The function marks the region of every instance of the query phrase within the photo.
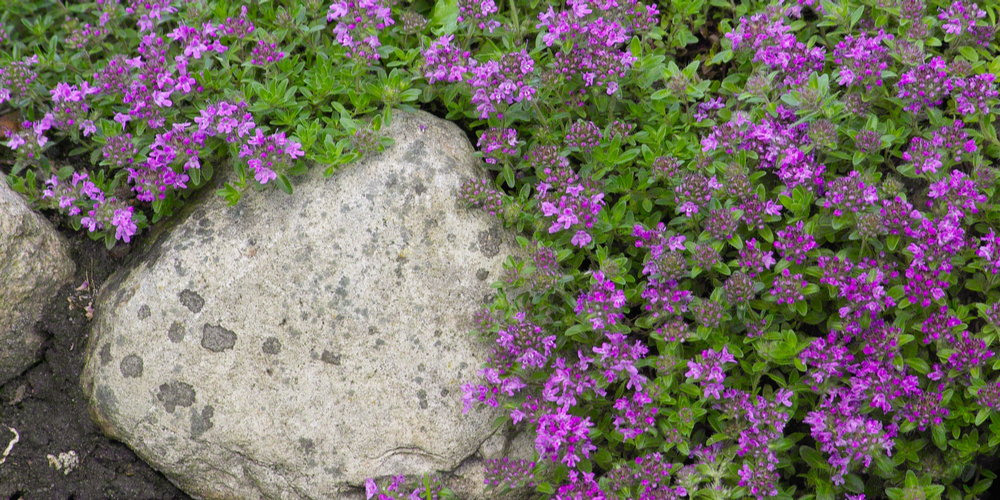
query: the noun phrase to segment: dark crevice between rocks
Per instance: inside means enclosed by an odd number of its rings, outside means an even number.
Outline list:
[[[6,427],[17,429],[20,438],[0,469],[0,500],[50,499],[55,500],[187,500],[191,498],[173,485],[161,474],[153,469],[122,443],[109,439],[91,419],[80,383],[90,326],[84,307],[90,299],[76,288],[86,280],[99,287],[130,258],[114,257],[103,246],[80,233],[64,232],[77,269],[73,280],[63,286],[44,310],[37,326],[46,339],[40,360],[23,373],[0,387],[0,447],[5,447],[13,436]],[[78,464],[68,474],[50,465],[48,455],[58,456],[72,451],[78,456]],[[90,290],[92,298],[98,291],[96,287]]]

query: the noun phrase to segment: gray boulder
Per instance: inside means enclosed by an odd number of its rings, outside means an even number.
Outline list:
[[[512,444],[491,426],[504,410],[479,407],[463,416],[461,384],[475,380],[491,346],[473,336],[472,314],[492,297],[490,284],[500,276],[506,255],[520,252],[513,237],[485,212],[467,210],[456,201],[463,180],[485,175],[459,127],[426,114],[396,112],[391,126],[382,130],[397,142],[385,152],[359,161],[324,180],[318,168],[297,183],[293,197],[274,189],[250,195],[233,208],[210,192],[191,203],[173,227],[153,236],[132,267],[119,271],[103,286],[97,299],[82,382],[93,416],[106,433],[122,441],[189,494],[201,499],[362,499],[364,479],[445,471],[454,475],[446,484],[472,498],[482,498],[483,462]],[[530,459],[531,442],[522,437],[521,454]]]
[[[48,221],[30,208],[22,197],[10,189],[4,179],[0,178],[0,386],[21,373],[38,360],[44,339],[35,326],[45,306],[74,274],[75,268],[64,241]]]

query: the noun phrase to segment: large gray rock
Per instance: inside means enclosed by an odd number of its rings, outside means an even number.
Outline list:
[[[475,380],[490,346],[472,337],[472,315],[491,296],[490,285],[501,273],[504,258],[519,251],[511,236],[487,214],[462,208],[455,197],[463,180],[484,174],[473,155],[473,149],[457,126],[425,114],[396,113],[391,127],[382,131],[395,138],[396,146],[323,179],[317,168],[297,185],[291,198],[276,189],[252,194],[232,208],[210,193],[191,204],[176,226],[155,237],[134,266],[113,276],[99,294],[82,382],[93,416],[106,433],[121,440],[188,493],[203,499],[307,499],[360,498],[365,478],[452,471],[457,475],[449,484],[473,497],[482,496],[483,459],[498,458],[505,439],[491,431],[491,422],[504,411],[480,407],[463,416],[461,384]],[[530,459],[530,440],[523,453]]]
[[[54,297],[60,286],[72,277],[76,267],[70,258],[65,242],[48,221],[30,209],[23,198],[8,187],[4,179],[0,175],[0,386],[38,361],[44,338],[35,327],[45,305]]]

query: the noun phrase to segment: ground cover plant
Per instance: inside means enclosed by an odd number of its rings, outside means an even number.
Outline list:
[[[632,0],[572,0],[559,5],[536,1],[290,2],[169,1],[24,4],[4,3],[0,97],[16,119],[7,119],[8,181],[41,209],[57,210],[67,223],[113,245],[166,217],[225,164],[237,174],[218,194],[235,203],[250,190],[277,186],[293,195],[291,178],[311,168],[338,169],[392,144],[377,134],[395,110],[422,107],[456,121],[471,133],[494,180],[463,185],[461,196],[474,209],[485,209],[518,233],[531,258],[509,261],[494,304],[477,315],[478,335],[495,346],[480,378],[464,385],[466,409],[483,404],[506,409],[504,421],[535,431],[535,461],[502,460],[491,463],[487,481],[496,492],[524,487],[542,498],[978,499],[992,484],[1000,435],[1000,361],[993,351],[1000,332],[1000,211],[997,196],[996,73],[996,7],[988,2],[903,0],[744,2],[691,0],[645,5]],[[447,498],[436,478],[369,479],[365,493],[378,498]]]

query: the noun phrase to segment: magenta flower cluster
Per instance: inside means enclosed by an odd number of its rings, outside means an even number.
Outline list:
[[[73,217],[91,232],[110,229],[115,230],[115,239],[129,243],[139,228],[133,218],[134,208],[114,198],[106,198],[104,194],[89,178],[88,173],[74,172],[68,184],[54,175],[45,181],[46,188],[43,192],[42,200],[49,200],[50,207],[65,210],[69,216]]]
[[[428,83],[445,82],[449,83],[462,82],[471,70],[478,62],[470,57],[470,52],[462,50],[452,45],[455,35],[444,35],[433,41],[423,53],[424,60],[424,76],[428,79]]]
[[[589,291],[583,293],[578,297],[576,307],[574,311],[577,315],[581,315],[588,318],[594,330],[601,330],[610,329],[616,325],[624,318],[623,310],[626,304],[624,291],[618,287],[616,283],[606,278],[603,272],[599,271],[594,273],[593,282]]]
[[[644,6],[635,0],[626,0],[622,2],[584,1],[569,1],[570,9],[556,13],[552,6],[538,16],[537,28],[542,29],[542,40],[548,48],[557,43],[569,49],[554,51],[555,72],[564,81],[569,81],[578,76],[585,87],[604,87],[606,94],[611,95],[619,90],[619,81],[637,60],[628,49],[619,51],[614,48],[625,43],[633,33],[643,33],[658,23],[659,12],[655,6]]]
[[[376,61],[380,59],[378,48],[382,46],[377,34],[396,23],[391,16],[391,8],[382,0],[343,0],[330,5],[326,21],[330,23],[337,21],[333,32],[338,43],[347,49],[348,57],[365,61],[371,60]]]
[[[808,47],[805,43],[798,41],[790,25],[785,23],[786,17],[794,16],[798,17],[799,9],[787,8],[778,16],[770,17],[765,13],[757,13],[748,18],[742,18],[738,27],[724,36],[731,41],[733,51],[745,51],[753,54],[753,61],[764,64],[772,71],[778,71],[777,81],[784,85],[795,86],[802,85],[812,71],[822,70],[825,56],[825,49],[821,47]]]
[[[477,144],[484,156],[486,163],[493,164],[501,164],[510,159],[516,157],[519,142],[517,138],[517,130],[509,128],[503,129],[492,127],[482,133]]]
[[[523,47],[520,52],[512,52],[504,54],[497,60],[490,60],[469,69],[472,74],[467,81],[472,88],[472,102],[476,107],[480,119],[485,119],[491,116],[502,118],[501,108],[525,101],[531,101],[537,92],[536,88],[529,81],[534,71],[534,61]]]
[[[542,181],[537,186],[537,198],[542,215],[553,220],[548,229],[549,235],[565,231],[572,235],[571,243],[578,247],[584,247],[592,241],[592,237],[589,233],[597,216],[605,205],[603,193],[595,182],[589,179],[583,179],[571,169],[558,166],[555,170],[548,168],[543,170]]]

